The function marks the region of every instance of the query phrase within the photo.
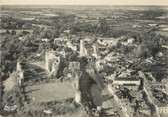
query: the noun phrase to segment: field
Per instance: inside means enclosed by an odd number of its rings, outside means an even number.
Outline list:
[[[26,31],[32,33],[34,31],[30,30],[18,29],[19,30],[15,30],[17,34],[21,33],[22,31]],[[7,29],[0,29],[0,33],[5,33]],[[9,29],[10,32],[13,30]]]
[[[168,37],[168,31],[155,31],[156,34]]]
[[[16,81],[15,79],[17,75],[16,74],[18,73],[14,72],[11,74],[10,74],[9,78],[3,82],[4,90],[6,92],[7,92],[13,89],[13,88],[16,84],[15,80]]]
[[[39,102],[45,102],[64,99],[71,98],[73,98],[75,93],[75,92],[70,82],[49,82],[51,83],[43,84],[39,84],[33,85],[26,87],[26,91],[28,96],[28,98],[32,100],[33,98],[36,99],[32,101]],[[45,66],[45,62],[34,62],[30,64],[27,64],[26,67],[28,68],[32,68],[38,72],[38,77],[44,77],[46,75]],[[33,79],[37,78],[35,77],[35,75]],[[43,74],[42,76],[39,74]]]
[[[163,28],[160,30],[164,31],[168,31],[168,28]]]
[[[32,62],[31,64],[36,66],[40,68],[45,70],[46,69],[45,64],[45,62],[43,61],[39,62]]]
[[[26,86],[26,91],[29,99],[35,102],[45,102],[59,100],[63,99],[72,98],[74,97],[75,91],[74,91],[72,86],[70,82],[66,82],[60,83],[56,82],[58,83],[51,83],[45,84],[35,85],[27,87]]]

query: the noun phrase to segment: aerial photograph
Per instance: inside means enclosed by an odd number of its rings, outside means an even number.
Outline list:
[[[0,117],[168,117],[168,0],[1,0],[0,3],[0,68]]]

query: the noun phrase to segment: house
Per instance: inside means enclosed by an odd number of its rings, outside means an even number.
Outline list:
[[[80,70],[80,63],[78,62],[70,62],[69,64],[69,68],[68,66],[69,70],[76,72],[74,71],[79,70]]]
[[[140,84],[140,80],[135,78],[116,78],[118,79],[114,79],[112,83],[113,84],[121,85],[128,84],[134,84],[139,86]]]
[[[88,62],[94,62],[96,59],[94,56],[86,56]]]
[[[127,38],[127,43],[130,44],[134,42],[136,40],[133,38],[129,38],[128,40]]]
[[[21,37],[17,38],[21,41],[23,41],[27,39],[24,37]]]
[[[60,44],[61,40],[61,38],[55,38],[54,40],[54,44]]]
[[[93,44],[85,43],[84,40],[80,40],[80,55],[83,56],[90,55],[88,56],[93,55],[95,55],[96,56],[98,52],[98,45],[97,44]]]
[[[40,40],[43,42],[49,42],[51,41],[47,38],[44,38]]]
[[[135,71],[131,69],[129,69],[123,68],[124,71],[121,72],[121,75],[120,73],[118,77],[123,78],[125,78],[131,76]],[[121,69],[122,69],[122,68],[121,67]],[[126,69],[126,70],[125,71],[125,69]]]
[[[86,44],[84,47],[85,51],[85,55],[92,55],[94,53],[94,49],[91,44]]]
[[[168,103],[166,102],[162,102],[157,99],[156,99],[152,102],[154,102],[154,105],[157,113],[161,114],[168,113]]]
[[[68,41],[67,44],[66,42],[67,47],[71,48],[73,51],[77,51],[77,44],[74,44]]]
[[[158,98],[163,98],[163,93],[160,91],[155,91],[157,92],[153,92],[153,95]]]
[[[70,33],[70,30],[68,29],[63,31],[65,33]]]
[[[151,87],[152,89],[161,90],[165,88],[166,87],[166,83],[168,82],[154,82],[156,83],[151,83]]]
[[[157,26],[159,24],[156,24],[152,23],[154,24],[151,23],[149,24],[148,25],[148,26],[153,27]]]
[[[139,111],[140,112],[146,115],[151,115],[151,109],[149,108],[140,108]]]
[[[113,46],[111,45],[116,46],[118,42],[118,39],[112,38],[101,38],[97,40],[98,44],[102,45],[103,46]]]
[[[132,95],[133,97],[137,95],[137,92],[135,92],[135,91],[138,91],[139,86],[135,84],[123,84],[123,85],[125,88],[129,89],[131,92],[130,92],[130,95]],[[134,91],[134,92],[133,91]]]
[[[124,55],[114,52],[109,53],[106,57],[105,55],[105,60],[108,61],[112,62],[119,61],[122,57]]]

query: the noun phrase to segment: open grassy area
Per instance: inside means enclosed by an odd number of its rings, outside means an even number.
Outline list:
[[[15,30],[17,34],[21,33],[22,31],[26,31],[32,33],[34,31],[30,30],[28,30],[24,29],[26,30],[22,29],[17,29],[19,30]],[[7,29],[0,29],[0,33],[5,33]],[[12,30],[13,29],[9,29],[10,33]]]
[[[159,35],[160,33],[160,35],[168,37],[168,31],[155,31],[155,33]]]
[[[40,67],[38,68],[40,68],[45,70],[46,68],[46,66],[44,65],[46,65],[44,61],[39,61],[41,62],[34,62],[30,64]]]
[[[52,83],[42,84],[30,86],[26,87],[26,91],[29,99],[35,102],[45,102],[64,99],[71,98],[73,98],[75,94],[75,92],[70,82],[65,82],[61,83],[57,82],[58,83]]]
[[[16,74],[18,73],[14,72],[13,72],[8,79],[6,79],[3,83],[5,93],[6,92],[10,91],[16,84],[16,77],[17,75]]]

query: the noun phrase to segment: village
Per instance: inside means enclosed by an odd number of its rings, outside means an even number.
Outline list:
[[[78,7],[65,7],[47,8],[31,6],[32,9],[28,8],[10,7],[4,6],[2,14],[2,28],[0,33],[2,38],[0,58],[2,67],[1,72],[1,93],[0,116],[4,117],[8,116],[33,117],[97,117],[168,117],[168,78],[167,63],[168,55],[167,22],[165,8],[156,10],[141,7],[137,8],[131,7],[133,10],[122,8],[90,7],[81,7],[82,11],[78,11]],[[145,15],[136,15],[140,12]],[[130,21],[128,18],[135,17]],[[154,17],[154,20],[149,18]],[[164,17],[162,20],[158,19]]]
[[[41,62],[41,67],[45,72],[42,73],[46,75],[45,79],[52,80],[47,82],[56,82],[55,85],[60,84],[60,88],[56,87],[61,91],[52,92],[57,96],[54,96],[52,100],[55,98],[62,99],[63,97],[55,93],[61,93],[60,95],[66,96],[63,98],[73,97],[76,104],[80,105],[89,113],[94,116],[112,116],[129,117],[133,117],[140,112],[143,115],[150,115],[160,117],[160,114],[168,114],[168,83],[166,78],[163,78],[159,83],[150,72],[144,72],[140,70],[133,69],[132,66],[134,62],[138,62],[138,60],[135,61],[125,58],[123,54],[109,50],[107,47],[116,46],[119,41],[122,45],[133,46],[137,46],[134,38],[129,38],[123,41],[122,38],[110,39],[112,38],[99,38],[93,41],[88,38],[80,39],[73,42],[65,38],[55,38],[53,43],[56,45],[61,47],[62,49],[58,51],[51,48],[45,52],[45,59]],[[28,89],[27,88],[25,81],[29,77],[27,68],[26,67],[28,63],[17,61],[16,72],[18,75],[15,80],[20,87],[23,92],[27,90],[31,90],[30,85]],[[48,91],[41,88],[42,92],[40,93],[41,97],[37,97],[39,90],[32,94],[28,94],[30,100],[46,101],[44,98]],[[66,57],[70,52],[77,55],[68,61],[66,70],[61,67],[65,62]],[[153,64],[154,59],[150,58],[145,60],[145,64]],[[48,43],[50,39],[42,39],[43,43]],[[7,110],[11,110],[6,104],[5,109]],[[61,92],[66,90],[67,95]],[[68,48],[70,50],[65,50],[64,47]],[[39,63],[35,64],[39,68]],[[41,56],[39,53],[35,56]],[[160,54],[157,56],[162,57]],[[65,72],[62,75],[61,72]],[[49,113],[53,113],[50,110]],[[41,74],[39,72],[37,75]],[[67,86],[69,89],[66,89]],[[32,67],[31,65],[28,67]],[[45,83],[41,83],[45,85]]]

